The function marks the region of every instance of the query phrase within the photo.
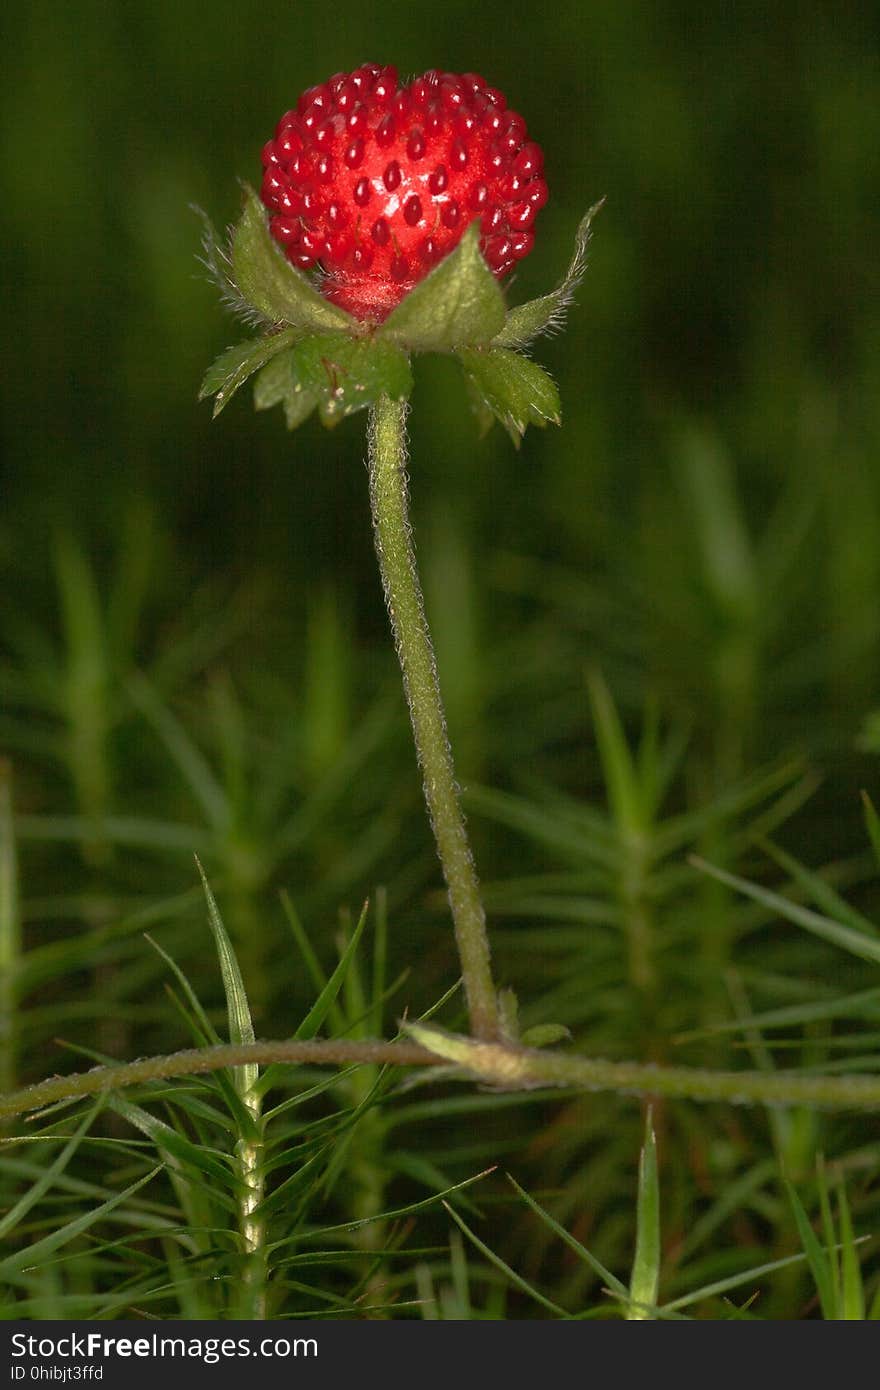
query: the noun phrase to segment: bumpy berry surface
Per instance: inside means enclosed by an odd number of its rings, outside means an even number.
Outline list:
[[[432,71],[400,88],[395,68],[369,64],[308,90],[282,118],[263,152],[262,201],[271,212],[270,231],[293,265],[304,270],[318,265],[325,273],[320,289],[330,299],[360,319],[381,321],[429,270],[453,249],[471,222],[480,219],[482,253],[499,279],[532,249],[534,218],[547,199],[541,149],[528,139],[523,117],[508,109],[504,96],[475,74],[458,75]]]

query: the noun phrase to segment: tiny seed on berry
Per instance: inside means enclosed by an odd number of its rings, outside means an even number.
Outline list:
[[[297,114],[303,114],[312,104],[315,99],[322,90],[321,86],[319,85],[306,89],[298,100],[297,107]]]
[[[521,259],[528,255],[534,245],[534,234],[529,231],[516,233],[510,238],[512,253],[516,259]]]
[[[491,207],[487,207],[481,218],[481,230],[484,235],[488,236],[498,232],[504,222],[504,212],[500,206],[496,205]]]
[[[508,209],[508,221],[512,229],[526,231],[532,224],[539,210],[526,200],[512,204]]]
[[[287,181],[276,167],[270,166],[265,172],[261,187],[261,196],[264,203],[271,208],[279,208],[279,197],[288,189]]]
[[[344,155],[344,161],[349,168],[355,168],[362,162],[364,155],[364,141],[362,137],[356,136],[346,148]]]
[[[407,277],[409,270],[409,265],[407,259],[403,256],[399,254],[392,259],[390,267],[390,271],[392,278],[399,282],[404,281]]]
[[[333,177],[334,169],[332,157],[326,153],[322,153],[318,158],[315,165],[315,170],[316,176],[319,182],[326,183],[331,181]]]
[[[350,77],[341,87],[336,96],[336,103],[339,110],[345,113],[351,110],[358,98],[358,89]]]
[[[469,196],[468,203],[471,210],[476,211],[482,211],[486,207],[489,197],[489,191],[488,187],[483,181],[474,185]]]
[[[444,127],[445,121],[445,114],[442,107],[436,102],[432,102],[427,108],[424,119],[424,128],[428,137],[436,137]]]
[[[418,128],[414,128],[409,135],[406,146],[406,151],[409,158],[413,160],[418,160],[424,156],[426,148],[426,142],[422,130]]]
[[[305,201],[301,195],[289,188],[284,188],[277,197],[276,204],[278,210],[290,216],[295,216],[305,210]]]
[[[371,236],[373,240],[377,245],[382,246],[386,245],[390,239],[390,232],[388,224],[385,218],[379,217],[373,224],[371,228]]]
[[[393,115],[389,114],[382,119],[376,129],[375,136],[377,144],[381,148],[387,148],[394,140],[396,133],[396,125]]]
[[[397,82],[397,74],[395,68],[384,68],[377,78],[372,95],[374,101],[384,104],[390,100],[396,88]]]
[[[450,150],[450,162],[454,170],[460,171],[467,167],[469,160],[469,154],[467,148],[461,139],[457,139],[453,144]]]
[[[503,178],[499,185],[499,196],[506,201],[510,201],[522,194],[526,184],[525,178],[513,170]]]
[[[458,82],[447,80],[440,83],[440,93],[443,104],[447,110],[456,110],[461,107],[464,101],[464,92]]]
[[[339,201],[334,200],[327,206],[327,218],[331,227],[336,228],[340,228],[346,225],[348,221],[348,215],[343,205]]]
[[[325,239],[321,254],[332,262],[339,263],[343,261],[347,255],[351,246],[351,235],[346,231],[329,234]]]
[[[391,161],[384,170],[383,177],[383,181],[386,188],[389,192],[394,190],[400,185],[401,179],[401,170],[398,161]]]
[[[363,207],[369,202],[371,196],[372,190],[369,179],[365,177],[361,177],[357,182],[354,187],[353,197],[355,202],[358,206]]]
[[[300,182],[307,180],[312,176],[313,170],[311,162],[305,153],[301,152],[294,155],[288,165],[288,172],[291,179]]]
[[[524,144],[514,161],[514,169],[524,176],[529,177],[540,172],[543,166],[543,155],[538,145],[532,142]]]
[[[443,165],[439,165],[430,176],[428,182],[429,191],[434,195],[442,194],[446,189],[448,185],[448,173]]]
[[[353,250],[351,259],[355,267],[360,270],[365,271],[369,269],[373,261],[373,252],[370,247],[360,242]]]
[[[420,200],[417,196],[413,195],[406,200],[403,207],[403,213],[405,222],[410,226],[414,226],[422,219],[422,205]]]
[[[322,252],[324,239],[318,230],[311,227],[307,227],[303,229],[300,240],[302,249],[304,252],[313,256],[317,256]]]
[[[507,236],[496,236],[488,239],[485,244],[484,252],[488,265],[494,270],[499,270],[511,257],[513,253],[512,241]]]
[[[298,219],[284,216],[273,216],[270,222],[270,230],[275,239],[286,246],[298,241],[300,237],[301,225]]]
[[[461,214],[460,207],[457,201],[453,199],[444,205],[441,212],[441,221],[444,226],[450,230],[455,228],[459,223],[461,219]]]
[[[352,110],[346,119],[346,129],[352,135],[358,135],[363,133],[367,124],[367,108],[362,102]]]

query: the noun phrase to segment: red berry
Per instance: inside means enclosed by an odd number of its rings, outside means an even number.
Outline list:
[[[456,246],[471,220],[480,219],[482,254],[499,279],[532,249],[534,219],[547,198],[541,149],[528,139],[524,119],[507,107],[506,99],[476,74],[455,75],[432,70],[401,88],[395,68],[367,63],[352,73],[341,73],[302,94],[295,109],[285,113],[262,153],[264,171],[261,198],[271,213],[270,230],[293,265],[305,270],[317,263],[324,273],[320,288],[327,297],[362,320],[380,322],[429,270]]]

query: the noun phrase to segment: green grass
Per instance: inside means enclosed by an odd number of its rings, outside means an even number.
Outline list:
[[[552,197],[512,298],[524,301],[562,274],[580,210],[607,194],[568,331],[538,352],[561,386],[564,428],[513,449],[500,429],[479,441],[448,362],[420,363],[411,423],[413,518],[459,778],[487,904],[495,970],[521,1037],[554,1053],[757,1075],[878,1076],[880,1032],[880,474],[872,220],[880,105],[866,17],[784,5],[755,23],[721,10],[688,19],[640,4],[560,5],[552,44],[540,13],[509,34],[463,3],[425,17],[394,3],[388,55],[365,8],[346,5],[338,42],[273,0],[253,28],[224,0],[206,32],[201,8],[185,2],[112,26],[103,7],[21,11],[4,111],[15,132],[0,170],[11,235],[4,259],[11,327],[0,382],[10,432],[0,552],[0,1091],[62,1073],[229,1040],[395,1037],[401,1020],[428,1019],[456,1035],[466,1026],[448,912],[424,812],[370,539],[362,417],[291,439],[271,413],[252,415],[242,392],[215,426],[195,399],[203,366],[233,340],[196,265],[200,233],[191,202],[228,221],[274,122],[303,86],[374,54],[412,72],[434,64],[488,70],[545,145]],[[748,1105],[573,1089],[490,1090],[453,1071],[307,1062],[157,1079],[5,1121],[0,1140],[0,1306],[8,1318],[849,1318],[880,1316],[877,1116],[857,1108]],[[51,149],[51,178],[31,158]]]

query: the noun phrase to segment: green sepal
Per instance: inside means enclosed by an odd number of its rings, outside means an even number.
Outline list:
[[[494,346],[484,351],[464,350],[459,353],[470,394],[481,401],[504,426],[517,446],[528,425],[533,424],[543,427],[550,423],[560,424],[561,406],[558,391],[550,376],[540,366],[517,352]]]
[[[503,327],[492,340],[494,347],[522,347],[538,334],[561,326],[564,315],[586,267],[588,246],[591,238],[591,223],[605,202],[603,198],[590,209],[580,223],[576,236],[574,253],[566,275],[554,291],[510,310]]]
[[[370,337],[353,338],[344,333],[312,334],[300,340],[293,351],[294,369],[301,387],[317,395],[322,421],[331,426],[342,418],[375,403],[384,394],[397,401],[409,397],[413,383],[409,360],[405,352],[393,343]]]
[[[359,325],[349,314],[323,297],[309,280],[287,261],[269,231],[267,214],[256,193],[247,185],[244,212],[233,233],[231,252],[232,277],[238,292],[268,320],[287,324],[307,332],[338,330],[358,331]]]
[[[448,352],[465,347],[474,347],[489,343],[503,328],[505,321],[505,305],[502,293],[480,250],[480,222],[473,222],[455,249],[423,280],[414,287],[377,330],[376,338],[395,341],[409,350],[423,352]]]
[[[295,341],[299,331],[291,328],[282,332],[242,342],[224,351],[210,366],[204,376],[199,393],[200,400],[213,395],[215,399],[213,410],[213,418],[217,416],[238,389],[256,372]]]
[[[302,424],[319,403],[319,393],[303,386],[296,369],[295,350],[290,350],[277,356],[259,372],[254,383],[254,404],[256,410],[266,410],[278,404],[283,406],[287,429],[292,430]]]

